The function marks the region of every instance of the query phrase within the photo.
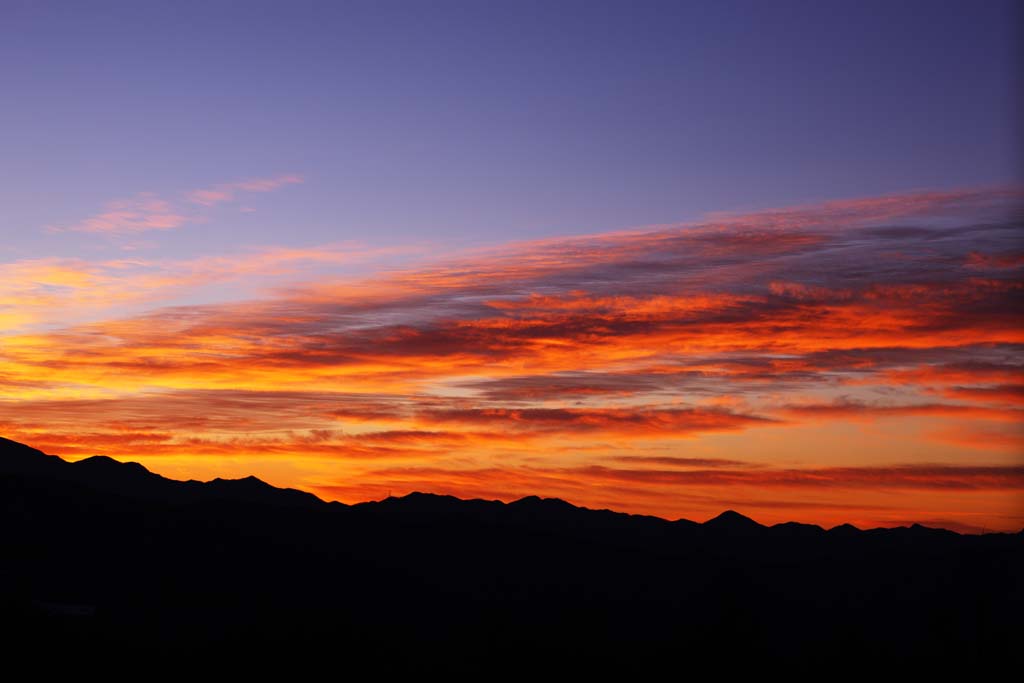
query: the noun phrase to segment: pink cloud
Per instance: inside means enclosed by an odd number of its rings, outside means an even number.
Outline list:
[[[177,228],[190,219],[178,211],[168,202],[148,193],[141,193],[134,198],[109,202],[105,211],[88,218],[68,229],[79,232],[113,234],[128,234],[154,230],[165,230]]]
[[[239,192],[253,192],[262,193],[274,191],[288,185],[301,183],[305,180],[301,176],[294,174],[289,174],[271,178],[255,179],[221,184],[208,188],[201,189],[190,192],[186,196],[190,202],[206,206],[211,206],[222,203],[232,201]]]
[[[183,260],[134,258],[94,261],[55,258],[25,259],[0,264],[0,336],[53,327],[80,324],[102,319],[140,313],[155,305],[188,304],[204,296],[204,291],[213,286],[232,292],[236,298],[245,298],[283,285],[301,274],[328,272],[340,266],[356,267],[403,256],[409,251],[404,248],[370,248],[354,243],[328,243],[306,248],[286,247],[265,247]]]
[[[111,201],[106,204],[104,211],[83,220],[66,230],[78,232],[113,235],[125,235],[149,231],[175,229],[187,223],[201,221],[204,216],[186,210],[182,207],[148,192],[142,192],[131,198]],[[247,192],[266,193],[288,185],[303,182],[303,178],[295,173],[271,178],[255,179],[217,185],[188,192],[184,198],[188,203],[208,207],[234,200],[238,193]],[[51,231],[61,232],[62,228],[50,228]]]
[[[708,220],[729,225],[757,224],[764,227],[771,226],[800,227],[814,225],[844,226],[873,224],[879,222],[907,217],[962,216],[1008,205],[1019,204],[1024,198],[1024,189],[1018,186],[996,188],[971,188],[943,191],[922,191],[880,196],[833,200],[818,204],[771,209],[743,213],[717,212],[707,215]]]

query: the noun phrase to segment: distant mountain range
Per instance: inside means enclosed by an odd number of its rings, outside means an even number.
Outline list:
[[[862,531],[846,524],[829,530],[794,522],[767,527],[731,510],[702,524],[575,507],[563,500],[528,497],[508,504],[419,493],[351,506],[322,500],[302,491],[275,488],[253,477],[206,482],[169,480],[140,466],[99,456],[72,463],[0,438],[0,525],[4,540],[0,558],[0,606],[8,651],[29,658],[56,646],[79,662],[107,662],[113,652],[177,663],[220,661],[254,666],[325,663],[380,674],[438,672],[487,676],[554,666],[575,673],[651,674],[666,666],[714,665],[723,673],[758,663],[810,672],[843,661],[853,668],[897,664],[978,669],[1012,661],[1024,640],[1024,534],[965,535],[920,526]]]

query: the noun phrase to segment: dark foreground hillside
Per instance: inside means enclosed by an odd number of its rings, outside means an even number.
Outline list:
[[[291,670],[326,665],[331,672],[407,673],[446,672],[492,677],[547,672],[553,666],[567,673],[644,673],[670,667],[681,679],[710,664],[718,674],[767,666],[814,674],[891,666],[974,671],[1020,661],[1024,599],[1024,534],[969,536],[920,527],[859,531],[849,526],[830,529],[794,524],[765,527],[731,511],[703,524],[580,509],[558,500],[527,498],[510,504],[418,494],[353,506],[323,502],[307,493],[273,488],[256,479],[177,482],[101,456],[72,464],[10,441],[0,440],[0,603],[7,661],[102,670],[140,660],[151,670],[216,664],[237,671],[287,667]]]

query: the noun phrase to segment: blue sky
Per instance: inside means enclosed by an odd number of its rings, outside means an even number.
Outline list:
[[[1011,2],[428,3],[334,2],[5,2],[0,5],[0,79],[5,93],[0,115],[4,258],[81,255],[118,248],[94,236],[47,233],[46,226],[69,226],[103,211],[106,203],[147,192],[171,201],[192,190],[241,180],[299,174],[306,181],[237,205],[206,213],[203,224],[148,237],[148,248],[171,258],[226,251],[248,244],[310,245],[353,240],[375,245],[432,243],[437,249],[691,220],[709,211],[737,211],[914,190],[1010,184],[1020,177],[1019,101]]]

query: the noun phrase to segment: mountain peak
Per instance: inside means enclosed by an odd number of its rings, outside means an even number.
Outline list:
[[[396,496],[390,495],[380,501],[375,501],[379,503],[386,503],[393,506],[449,506],[453,503],[460,500],[453,496],[445,494],[439,494],[417,491],[413,491],[401,496]]]
[[[543,506],[550,509],[558,508],[565,509],[576,509],[576,506],[560,498],[545,498],[535,495],[529,495],[514,501],[509,505],[520,506]]]
[[[717,529],[736,530],[751,530],[765,528],[754,520],[730,509],[725,511],[719,515],[705,522],[704,526]]]
[[[775,524],[770,527],[772,531],[778,535],[793,537],[800,536],[811,536],[826,532],[821,526],[791,521]]]
[[[290,488],[278,488],[253,475],[242,478],[234,479],[217,478],[207,483],[202,485],[206,496],[211,499],[218,498],[256,503],[295,505],[306,507],[324,504],[321,500],[313,494],[308,492]]]
[[[72,463],[75,467],[83,467],[103,471],[112,471],[116,470],[124,472],[130,471],[139,474],[150,474],[149,470],[139,463],[135,462],[122,462],[104,455],[94,455]]]
[[[270,487],[270,485],[252,474],[245,477],[234,479],[224,478],[218,477],[213,479],[211,483],[227,484],[230,485],[254,487]]]

